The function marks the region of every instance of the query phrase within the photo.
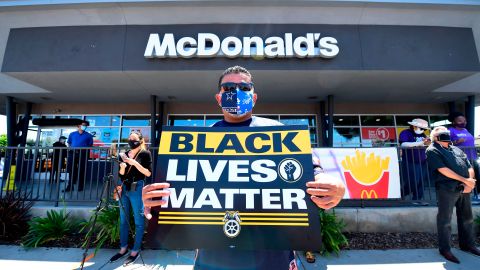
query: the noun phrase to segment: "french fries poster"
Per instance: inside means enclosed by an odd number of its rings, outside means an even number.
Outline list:
[[[318,208],[314,205],[306,191],[306,182],[314,180],[312,156],[308,126],[279,126],[271,127],[208,128],[192,127],[164,127],[158,153],[156,182],[170,182],[170,196],[164,198],[166,205],[152,209],[153,216],[149,223],[147,241],[149,247],[166,249],[225,248],[234,248],[246,250],[318,250],[321,242]]]
[[[342,179],[346,185],[347,190],[343,199],[392,199],[401,197],[397,149],[392,146],[387,148],[318,148],[313,150],[313,155],[314,159],[319,160],[321,165],[326,173]]]

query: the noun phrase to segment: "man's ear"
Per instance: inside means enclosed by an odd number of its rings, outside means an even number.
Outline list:
[[[215,98],[217,102],[217,103],[221,108],[221,101],[222,97],[220,93],[216,93],[218,94],[215,94]]]
[[[257,99],[257,95],[255,92],[253,95],[253,103],[256,104]]]

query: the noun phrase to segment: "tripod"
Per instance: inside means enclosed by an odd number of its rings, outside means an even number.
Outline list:
[[[103,178],[103,185],[99,200],[95,209],[93,220],[89,229],[87,233],[87,237],[84,251],[83,256],[80,267],[81,270],[84,268],[84,263],[94,256],[94,254],[88,256],[88,251],[90,247],[91,240],[98,216],[98,213],[102,210],[109,207],[111,203],[110,196],[109,196],[111,188],[114,187],[113,183],[114,179],[113,175],[114,174],[110,173]],[[118,188],[114,188],[114,191],[119,199],[118,201],[119,203],[120,209],[126,217],[128,225],[129,231],[133,235],[134,232],[131,226],[130,217],[126,215],[126,212],[123,204],[121,200],[121,195],[117,189]],[[144,266],[145,264],[143,258],[139,249],[138,254]],[[109,261],[100,268],[102,268],[111,261]]]

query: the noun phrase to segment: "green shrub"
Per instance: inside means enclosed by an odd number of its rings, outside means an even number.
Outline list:
[[[12,191],[0,199],[0,238],[9,241],[13,241],[19,239],[27,233],[28,227],[28,222],[31,218],[29,213],[31,206],[32,208],[33,202],[25,201],[21,196],[15,195]]]
[[[89,221],[84,223],[82,226],[81,232],[85,232],[86,236],[82,247],[85,248],[87,243],[87,238],[92,234],[91,246],[96,245],[95,254],[105,243],[109,243],[111,245],[117,245],[119,242],[120,234],[119,207],[107,207],[100,210],[98,215],[95,228],[91,231],[90,229],[93,223],[94,215],[92,215]]]
[[[80,227],[79,219],[71,218],[69,213],[66,212],[66,208],[60,211],[52,210],[47,211],[47,217],[34,217],[29,223],[29,230],[22,240],[22,244],[26,247],[36,247],[50,241],[58,240],[63,238],[66,236],[77,234]]]
[[[7,138],[6,134],[1,134],[0,137],[0,157],[3,157],[5,154],[5,149],[2,147],[7,147]]]
[[[338,255],[341,246],[348,245],[348,241],[342,232],[342,231],[345,226],[344,220],[338,220],[336,215],[334,211],[330,213],[320,209],[319,211],[321,228],[322,242],[323,243],[322,248],[319,252],[323,255],[329,255],[330,253],[334,253]]]

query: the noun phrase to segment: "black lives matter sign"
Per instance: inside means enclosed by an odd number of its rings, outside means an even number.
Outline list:
[[[318,210],[306,193],[306,182],[313,180],[312,155],[308,128],[304,126],[279,126],[275,127],[205,128],[181,127],[164,127],[158,153],[156,182],[170,182],[170,194],[164,207],[153,209],[153,217],[148,226],[147,246],[155,248],[176,249],[221,248],[234,247],[247,250],[274,249],[287,250],[293,249],[306,250],[318,250],[321,244]]]

